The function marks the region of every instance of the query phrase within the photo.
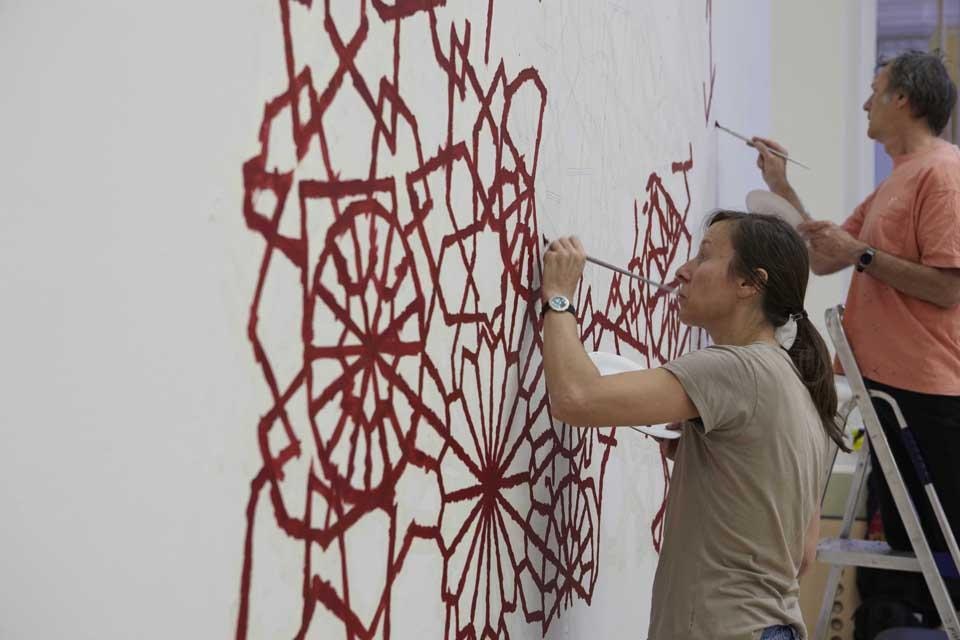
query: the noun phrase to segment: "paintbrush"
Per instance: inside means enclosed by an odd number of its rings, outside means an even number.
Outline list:
[[[645,278],[629,271],[606,262],[587,255],[586,260],[594,264],[638,280],[659,289],[663,290],[672,295],[676,293],[676,288],[666,285],[662,283]]]
[[[755,147],[753,141],[745,136],[721,125],[715,120],[715,126],[719,129],[747,143],[748,146]],[[768,150],[773,154],[810,171],[810,167],[774,149],[768,147]]]
[[[672,295],[676,294],[676,288],[638,275],[628,270],[621,268],[599,259],[586,255],[586,261],[638,280],[659,289],[663,290]],[[549,240],[543,236],[544,245],[549,244]]]

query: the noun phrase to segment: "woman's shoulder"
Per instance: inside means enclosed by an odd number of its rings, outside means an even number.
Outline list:
[[[725,361],[726,365],[730,367],[739,368],[744,372],[749,371],[757,382],[758,388],[767,385],[778,386],[784,384],[786,379],[799,379],[795,364],[786,350],[779,345],[766,342],[755,342],[745,345],[713,345],[706,348],[716,350],[716,357]]]
[[[750,358],[756,367],[760,370],[777,374],[794,376],[798,374],[795,364],[787,351],[779,345],[765,342],[755,342],[742,348],[746,349],[744,357]]]
[[[681,355],[671,362],[693,361],[734,362],[738,361],[746,362],[756,357],[749,345],[725,345],[711,344]]]
[[[759,371],[765,367],[759,364],[761,360],[769,355],[753,345],[717,345],[713,344],[687,353],[663,365],[665,369],[681,377],[712,380],[718,383],[725,381],[736,387],[751,383],[756,386]]]
[[[686,355],[693,356],[699,354],[699,357],[710,357],[718,359],[739,360],[746,362],[774,359],[779,360],[785,357],[789,360],[789,356],[780,346],[765,342],[759,341],[744,345],[714,344],[706,346],[698,350],[690,352]]]

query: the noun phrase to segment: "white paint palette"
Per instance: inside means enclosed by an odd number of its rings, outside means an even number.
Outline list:
[[[776,216],[794,227],[805,221],[803,215],[788,201],[782,197],[767,190],[753,190],[746,195],[746,209],[751,213],[758,213]]]

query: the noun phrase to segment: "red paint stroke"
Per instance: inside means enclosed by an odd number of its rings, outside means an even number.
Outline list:
[[[489,54],[493,15],[494,0],[488,0],[487,20],[485,45],[484,54],[484,60],[485,64],[489,64]]]
[[[547,90],[536,69],[509,70],[502,59],[489,66],[493,0],[488,3],[483,65],[477,66],[470,25],[440,27],[439,0],[360,2],[349,28],[331,12],[332,1],[279,0],[287,88],[266,104],[259,132],[260,152],[243,165],[245,223],[264,243],[246,332],[271,402],[255,430],[262,466],[253,479],[248,503],[236,638],[245,638],[260,614],[252,585],[256,580],[254,531],[277,531],[277,541],[302,559],[299,619],[289,621],[293,637],[305,638],[321,616],[349,639],[391,636],[396,583],[430,549],[442,563],[442,578],[421,590],[444,606],[446,637],[507,638],[507,620],[514,615],[546,632],[555,619],[578,599],[590,603],[598,577],[602,496],[606,464],[617,441],[612,429],[580,430],[552,420],[544,387],[538,279],[540,245],[534,193]],[[580,291],[582,338],[595,346],[608,339],[645,357],[649,366],[672,358],[691,346],[691,333],[679,324],[674,300],[616,275],[601,302],[590,288]],[[647,178],[642,206],[635,204],[632,268],[663,280],[690,254],[688,175],[694,165],[691,156],[671,168],[684,179],[686,202],[681,210],[657,173]],[[424,30],[422,41],[432,43],[434,64],[416,71],[435,75],[447,87],[446,122],[417,116],[400,85],[401,29]],[[321,12],[323,30],[313,34],[333,52],[335,63],[317,71],[298,57],[293,26],[309,12]],[[392,77],[365,76],[359,55],[384,25],[392,28]],[[410,482],[437,496],[437,511],[412,517],[403,493]],[[351,571],[350,559],[365,554],[382,561],[380,576]],[[426,151],[421,143],[423,127],[446,127],[440,147]],[[338,159],[349,153],[364,159],[362,172],[351,176]],[[333,105],[352,94],[349,123],[337,121]],[[277,303],[277,291],[297,291],[293,298]],[[293,149],[293,160],[277,160],[283,148]]]
[[[705,122],[709,125],[716,74],[716,67],[713,62],[712,31],[712,0],[706,0],[706,19],[708,26],[709,70],[709,96],[708,94],[706,82],[703,83],[703,97],[705,118]]]
[[[625,349],[644,357],[646,368],[656,367],[690,350],[701,347],[701,334],[680,323],[678,300],[661,290],[615,273],[607,294],[605,306],[601,309],[594,308],[592,291],[581,292],[580,303],[583,310],[581,335],[584,343],[594,350],[598,350],[605,339],[611,339],[618,354]],[[689,174],[693,168],[693,153],[691,144],[688,159],[671,163],[671,172],[683,177],[685,202],[682,210],[657,173],[651,173],[646,182],[646,199],[640,208],[634,205],[634,230],[633,257],[627,266],[631,271],[647,274],[650,278],[676,285],[675,270],[690,258],[692,237],[688,226],[691,204]],[[651,525],[653,547],[659,552],[662,539],[662,528],[669,478],[665,459],[661,455],[664,474],[664,491],[661,505]]]

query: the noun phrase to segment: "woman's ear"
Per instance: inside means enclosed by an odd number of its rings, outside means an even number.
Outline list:
[[[763,267],[755,269],[756,279],[740,279],[738,297],[744,299],[760,294],[767,282],[768,278],[768,273]]]

